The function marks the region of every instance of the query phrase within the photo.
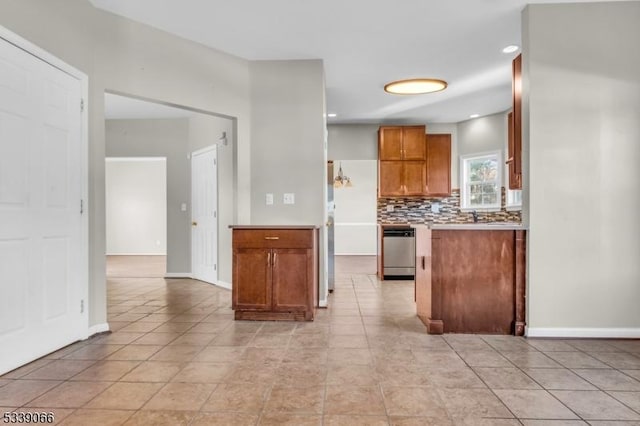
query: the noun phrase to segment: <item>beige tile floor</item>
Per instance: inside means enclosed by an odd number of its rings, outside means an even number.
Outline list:
[[[341,259],[335,290],[328,309],[319,311],[313,323],[233,322],[229,291],[196,281],[153,278],[110,278],[108,282],[108,312],[112,333],[74,344],[0,378],[0,413],[15,410],[30,412],[54,411],[58,425],[366,425],[640,425],[640,340],[533,340],[508,336],[428,335],[414,314],[412,282],[378,282],[373,275],[362,274],[361,259],[350,269],[348,259]]]

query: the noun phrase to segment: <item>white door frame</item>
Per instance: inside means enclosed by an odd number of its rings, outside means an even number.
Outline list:
[[[217,161],[217,149],[218,145],[214,144],[197,150],[190,153],[189,158],[191,161],[191,198],[190,203],[191,223],[193,220],[193,207],[194,203],[193,198],[193,157],[199,155],[213,151],[216,153],[216,163]],[[218,189],[217,166],[216,164],[216,218],[215,222],[216,232],[215,244],[216,250],[216,257],[215,261],[216,269],[216,282],[210,284],[218,284],[218,277],[219,253],[218,255],[219,247],[218,222]],[[190,233],[191,239],[191,276],[194,280],[199,278],[195,276],[194,260],[195,256],[194,257],[193,232]]]
[[[89,85],[88,76],[84,73],[20,36],[0,25],[0,38],[78,80],[81,87],[81,105],[77,106],[81,109],[81,130],[80,141],[81,151],[80,155],[81,179],[81,199],[78,208],[82,210],[81,223],[80,251],[78,261],[80,268],[80,281],[87,284],[81,286],[79,290],[83,308],[81,315],[82,320],[78,327],[77,339],[82,340],[95,333],[108,330],[108,323],[89,326],[90,311],[92,304],[89,298],[89,215],[91,207],[88,190],[88,103]]]

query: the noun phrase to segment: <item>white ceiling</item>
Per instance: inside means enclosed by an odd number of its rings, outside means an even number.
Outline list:
[[[327,112],[339,114],[328,122],[456,122],[468,119],[470,114],[486,115],[509,109],[511,101],[510,67],[512,58],[518,54],[503,54],[502,48],[511,44],[520,45],[520,14],[527,3],[554,3],[560,0],[295,0],[90,0],[94,5],[103,9],[249,60],[286,59],[323,59],[326,73]],[[429,77],[447,80],[449,87],[444,91],[432,94],[413,96],[390,95],[383,92],[383,85],[391,81],[414,77]],[[562,0],[562,2],[589,2],[598,0]]]

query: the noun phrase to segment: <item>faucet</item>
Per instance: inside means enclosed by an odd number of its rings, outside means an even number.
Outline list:
[[[471,214],[472,214],[474,224],[475,223],[479,222],[478,221],[478,214],[476,210],[473,210]]]

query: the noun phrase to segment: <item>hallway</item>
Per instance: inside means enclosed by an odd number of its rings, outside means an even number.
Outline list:
[[[638,425],[640,421],[640,340],[529,340],[507,336],[429,335],[415,315],[412,282],[379,282],[374,275],[348,272],[342,261],[329,309],[319,310],[313,323],[236,322],[230,307],[230,292],[198,281],[154,278],[109,278],[108,309],[112,333],[80,342],[0,377],[0,411],[54,412],[57,424],[69,425],[438,425]],[[550,419],[573,420],[560,424]],[[613,423],[599,420],[631,421]]]

